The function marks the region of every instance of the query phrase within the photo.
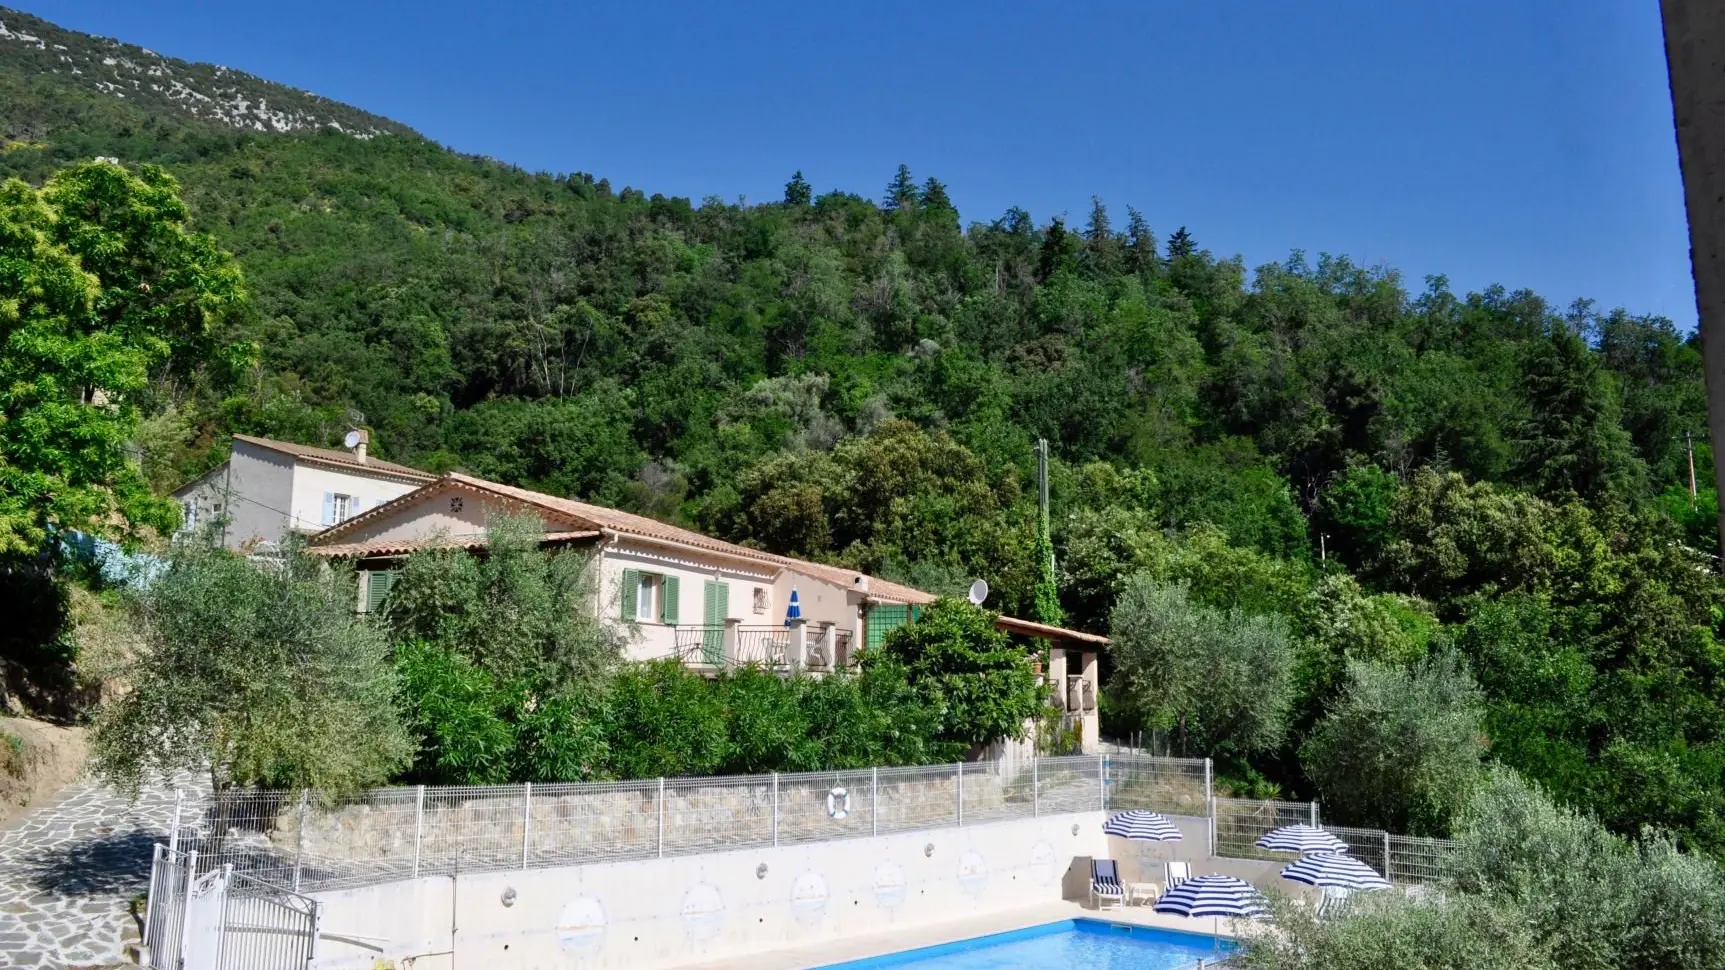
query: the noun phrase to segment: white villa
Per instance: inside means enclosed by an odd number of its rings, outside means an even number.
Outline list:
[[[235,551],[250,551],[265,542],[276,543],[289,533],[311,535],[408,493],[436,479],[430,474],[368,455],[369,433],[358,429],[347,434],[348,450],[327,449],[238,434],[233,435],[230,457],[216,468],[179,488],[172,495],[182,505],[182,531],[190,532],[215,523],[221,530],[222,545]]]
[[[438,545],[476,549],[486,545],[487,523],[504,514],[528,514],[543,521],[546,545],[591,548],[599,559],[600,613],[631,624],[631,659],[675,657],[695,668],[710,670],[750,663],[818,674],[846,666],[859,645],[875,645],[895,626],[914,621],[921,607],[936,600],[928,593],[843,568],[780,556],[740,546],[633,514],[451,473],[376,505],[370,505],[311,537],[308,552],[354,562],[360,572],[358,608],[367,611],[383,601],[402,558],[423,547]],[[1047,642],[1051,652],[1046,676],[1071,728],[1077,728],[1085,751],[1094,751],[1098,742],[1097,653],[1108,641],[1102,636],[1002,616],[999,628],[1017,637]],[[802,619],[785,622],[792,590],[797,592]]]

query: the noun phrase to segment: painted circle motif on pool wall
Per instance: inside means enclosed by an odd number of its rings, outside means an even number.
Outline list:
[[[874,875],[873,892],[878,905],[883,909],[892,910],[903,904],[907,895],[907,880],[903,869],[896,862],[886,861],[876,867]]]
[[[687,935],[692,941],[703,942],[713,939],[721,931],[724,920],[724,903],[719,888],[709,883],[702,882],[694,885],[685,894],[681,905],[680,916]]]
[[[794,881],[791,892],[790,903],[793,916],[800,924],[809,925],[819,922],[825,913],[829,898],[829,891],[827,882],[823,876],[813,871],[805,871]]]
[[[989,876],[988,867],[982,855],[978,851],[971,850],[963,853],[958,860],[957,877],[961,890],[973,897],[980,897],[986,890]]]
[[[590,896],[581,896],[567,903],[559,915],[557,926],[557,937],[559,945],[563,950],[580,953],[593,953],[602,947],[608,919],[600,900]]]
[[[875,902],[883,910],[897,910],[904,902],[907,892],[904,871],[895,861],[886,861],[875,867]]]
[[[1055,850],[1047,840],[1039,840],[1031,846],[1029,857],[1031,879],[1041,885],[1051,884],[1056,876]]]

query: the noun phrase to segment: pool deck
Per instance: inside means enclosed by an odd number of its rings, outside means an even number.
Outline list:
[[[1239,936],[1233,920],[1193,919],[1155,913],[1148,905],[1098,910],[1071,900],[980,915],[966,919],[919,926],[799,947],[770,951],[719,961],[684,965],[677,970],[731,970],[744,963],[752,970],[810,970],[830,965],[1070,919],[1088,919],[1232,938]]]

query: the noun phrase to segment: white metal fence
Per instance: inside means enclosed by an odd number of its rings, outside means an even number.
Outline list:
[[[230,863],[212,869],[201,865],[198,852],[155,846],[143,933],[148,967],[159,970],[309,970],[316,956],[321,910],[318,901],[234,871]]]
[[[1072,812],[1137,808],[1210,820],[1210,854],[1229,858],[1285,860],[1285,855],[1257,850],[1252,843],[1276,826],[1320,823],[1318,804],[1214,798],[1210,762],[1132,754],[1022,757],[956,764],[771,775],[681,778],[626,782],[378,789],[341,804],[325,805],[315,794],[287,796],[273,791],[231,791],[182,805],[170,844],[172,851],[196,850],[200,874],[224,867],[296,893],[420,876],[579,864],[835,840]],[[1360,858],[1399,884],[1433,881],[1452,842],[1329,826]]]

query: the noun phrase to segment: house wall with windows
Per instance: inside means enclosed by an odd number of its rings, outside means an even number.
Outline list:
[[[316,532],[352,517],[370,508],[414,491],[422,483],[369,476],[298,461],[292,478],[291,527],[295,531]]]
[[[245,550],[262,541],[278,541],[290,527],[295,461],[289,456],[236,441],[229,459],[225,464],[175,491],[174,496],[182,505],[182,530],[190,532],[222,521],[222,542],[228,549]]]
[[[773,622],[772,571],[750,567],[728,557],[675,549],[618,536],[604,545],[600,554],[599,616],[626,625],[631,635],[629,659],[655,659],[680,655],[698,646],[703,654],[717,655],[727,620],[741,627],[766,626]],[[686,629],[680,635],[677,627],[709,629]]]

